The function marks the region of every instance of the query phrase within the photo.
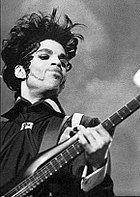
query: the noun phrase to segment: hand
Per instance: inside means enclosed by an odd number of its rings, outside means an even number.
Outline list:
[[[85,126],[80,125],[77,127],[78,131],[78,136],[80,144],[82,145],[85,150],[85,153],[87,161],[92,167],[93,165],[94,170],[95,170],[103,166],[107,158],[107,154],[109,146],[112,140],[112,139],[108,132],[104,129],[102,125],[101,124],[95,127],[87,128],[83,127]]]

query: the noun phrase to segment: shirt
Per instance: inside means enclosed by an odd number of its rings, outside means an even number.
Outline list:
[[[64,110],[62,108],[57,98],[52,99],[54,100],[49,99],[45,101],[41,101],[33,104],[23,98],[18,99],[13,108],[2,116],[8,119],[8,121],[2,122],[1,137],[1,167],[1,187],[4,188],[3,191],[6,191],[7,188],[17,184],[20,180],[21,175],[23,174],[24,170],[29,164],[38,154],[39,149],[44,132],[48,124],[52,117],[57,116],[63,119],[65,116]],[[92,126],[94,121],[94,126],[100,122],[96,119],[92,120],[84,117],[83,121],[83,125],[89,124],[89,122]],[[54,193],[58,193],[57,189],[52,189],[55,182],[56,178],[51,181],[54,184],[50,184],[48,187],[50,191],[53,190]],[[76,177],[76,171],[73,167],[73,172],[76,182],[78,182],[78,189],[80,187],[79,183],[81,183],[81,175],[80,180]],[[65,128],[71,123],[72,118],[70,118],[66,123],[61,132],[64,132]],[[27,129],[24,129],[23,124],[27,122],[30,123],[31,128]],[[65,172],[63,172],[63,177],[59,172],[57,177],[61,177],[65,180]],[[69,179],[72,180],[71,175],[69,175]],[[85,171],[83,167],[81,172]],[[58,179],[60,183],[60,178],[58,178]],[[105,177],[103,175],[102,179]],[[70,185],[70,182],[67,183]],[[68,196],[68,190],[67,193]],[[75,168],[78,169],[80,168]],[[95,186],[98,184],[94,185]]]

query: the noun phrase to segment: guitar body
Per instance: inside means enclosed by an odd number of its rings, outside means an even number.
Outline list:
[[[64,150],[75,141],[76,141],[77,137],[77,135],[74,136],[68,140],[60,144],[59,145],[52,148],[48,151],[48,150],[45,151],[38,156],[39,157],[35,159],[34,162],[31,163],[27,169],[25,173],[25,177],[27,177],[33,175],[37,169],[38,169],[47,162],[48,162],[58,154]]]

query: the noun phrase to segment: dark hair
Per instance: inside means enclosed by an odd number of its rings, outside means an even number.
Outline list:
[[[59,20],[56,16],[57,9],[53,9],[52,14],[50,15],[45,15],[40,12],[38,14],[34,13],[30,15],[26,15],[18,20],[16,25],[11,29],[9,38],[4,40],[3,41],[2,58],[5,64],[3,71],[3,78],[5,82],[10,89],[14,91],[20,91],[21,79],[16,78],[14,74],[15,67],[19,64],[24,66],[27,74],[29,73],[30,60],[34,57],[30,56],[39,48],[40,42],[46,39],[50,39],[54,40],[58,42],[62,45],[65,50],[69,60],[73,58],[76,54],[77,47],[78,43],[78,38],[83,40],[83,36],[81,34],[71,33],[71,29],[82,24],[77,23],[73,23],[67,15],[64,16],[64,22],[60,25]]]

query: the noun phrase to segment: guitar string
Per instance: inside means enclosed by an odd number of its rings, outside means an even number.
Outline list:
[[[57,166],[58,167],[62,168],[60,167],[62,166],[60,162],[59,155],[56,157],[59,159],[55,160],[56,162],[56,164],[54,164],[54,158],[53,160],[52,158],[51,162],[53,162],[53,164],[49,162],[48,165],[43,166],[40,170],[37,171],[38,176],[39,175],[37,178],[41,177],[41,179],[40,181],[43,179],[45,178],[41,175],[44,174],[44,170],[47,170],[48,171],[48,175],[51,175],[50,172],[51,171],[52,174],[52,170],[51,169],[49,172],[48,168],[49,167],[49,170],[50,168],[54,169],[52,167],[53,165],[54,166],[57,170]],[[19,187],[19,188],[24,187],[28,184],[28,181],[31,181],[32,177],[31,175],[30,177],[29,177],[19,184],[21,185],[18,185],[14,190],[14,187],[12,191],[17,190],[16,188]],[[30,182],[32,183],[28,185],[28,188],[26,187],[27,190],[29,187],[29,189],[33,187],[32,186],[36,185],[38,182],[39,181],[35,179],[33,182]],[[111,122],[108,118],[107,120],[110,122]],[[48,166],[49,164],[51,167]],[[68,146],[67,150],[69,148]],[[25,192],[23,191],[22,191],[20,192]],[[43,170],[43,174],[42,172]],[[73,151],[73,148],[72,149]],[[70,149],[69,150],[70,152]],[[62,163],[62,160],[61,161]],[[65,162],[64,163],[65,165]],[[34,175],[35,177],[35,174]]]
[[[50,162],[44,166],[40,169],[34,174],[30,176],[24,180],[18,185],[17,184],[16,188],[14,188],[8,193],[6,194],[10,194],[14,192],[13,191],[17,192],[17,188],[22,188],[20,187],[24,188],[25,186],[25,189],[18,192],[18,194],[23,195],[21,194],[27,193],[27,190],[31,191],[33,187],[43,180],[52,175],[52,170],[50,170],[47,168],[52,168],[53,170],[52,165],[51,165],[50,164]],[[50,161],[53,162],[53,166],[58,170],[57,167],[61,168],[61,166],[65,164],[65,162],[61,164],[59,160],[55,160],[56,163],[54,163],[54,158]],[[67,146],[67,151],[76,150],[73,147],[69,146],[68,148]],[[75,147],[78,143],[78,141],[75,141],[73,144]],[[45,176],[44,178],[44,170],[46,170],[47,176],[47,177]],[[63,150],[61,154],[67,153],[66,150]],[[60,154],[58,154],[57,158],[59,158]],[[70,153],[68,154],[72,154],[74,153]],[[49,165],[51,166],[52,167],[49,167]],[[78,152],[73,152],[76,153]],[[66,157],[65,159],[67,160]],[[63,161],[62,159],[61,162]],[[38,175],[40,176],[37,176]],[[35,177],[36,176],[38,177]]]
[[[63,167],[61,166],[67,163],[66,162],[68,162],[64,155],[64,153],[68,153],[65,151],[69,148],[69,151],[71,147],[71,151],[72,150],[75,150],[75,151],[77,156],[78,153],[77,152],[74,148],[74,146],[72,149],[72,146],[70,146],[60,154],[56,157],[59,159],[56,160],[55,158],[55,162],[57,163],[54,163],[54,159],[51,160],[51,162],[53,162],[53,165],[49,162],[48,165],[50,165],[51,164],[51,168],[53,169],[52,166],[53,166],[56,168],[57,171],[57,167],[61,167],[59,168]],[[39,181],[42,181],[42,178],[44,179],[44,177],[42,177],[42,174],[41,170],[39,170],[37,174],[40,174],[41,178],[41,179],[38,177],[35,178],[33,182],[31,182],[32,183],[26,186],[24,185],[29,183],[28,182],[27,180],[29,179],[29,181],[32,179],[30,178],[34,178],[33,175],[24,180],[18,185],[17,186],[17,187],[12,189],[11,191],[12,193],[15,189],[15,192],[19,186],[19,189],[22,185],[28,189],[29,189],[30,192],[30,188],[34,187],[34,185],[39,183]],[[139,102],[136,98],[135,100],[139,105],[140,106]],[[126,104],[126,106],[128,109],[130,111],[129,107]],[[50,174],[49,170],[48,173],[51,177],[52,173]],[[74,142],[73,145],[75,142],[75,146],[76,145],[78,141]],[[64,157],[65,161],[62,160]],[[43,169],[44,167],[41,168],[43,172]],[[131,110],[132,113],[134,111],[132,110]],[[10,192],[8,193],[6,194],[10,194]],[[45,168],[47,168],[47,165],[46,166]],[[109,118],[108,120],[110,121]],[[65,162],[64,163],[63,163],[61,162]],[[123,118],[125,118],[124,116]],[[59,158],[60,156],[60,160]],[[62,163],[62,165],[60,164]],[[45,169],[47,170],[49,169]],[[37,179],[39,180],[36,180]]]

